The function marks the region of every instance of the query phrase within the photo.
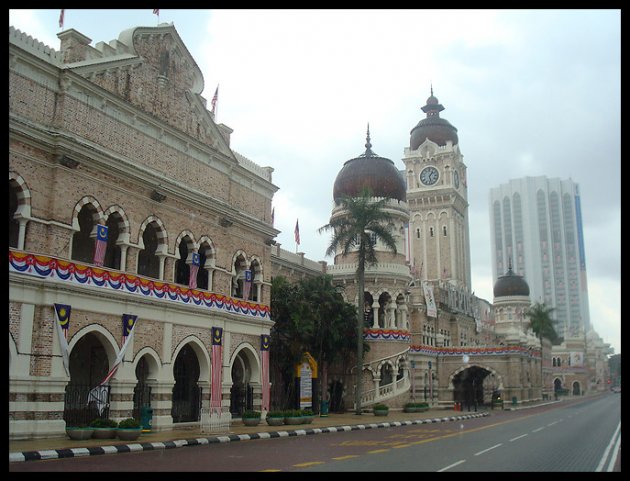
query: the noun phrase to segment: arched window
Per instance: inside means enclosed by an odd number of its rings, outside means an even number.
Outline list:
[[[92,263],[94,256],[95,241],[91,234],[95,226],[94,218],[95,208],[90,204],[86,204],[81,209],[78,215],[79,231],[73,234],[72,243],[72,253],[71,258],[79,262]]]
[[[18,207],[18,192],[15,183],[10,181],[9,184],[10,189],[9,190],[9,246],[16,248],[18,247],[19,235],[19,223],[14,217]]]
[[[156,254],[158,243],[158,239],[156,229],[153,223],[149,223],[146,227],[143,233],[142,237],[144,245],[144,249],[139,252],[138,257],[138,274],[144,276],[156,278],[159,278],[159,271],[160,267],[159,263],[159,259]]]
[[[106,224],[108,228],[108,237],[106,250],[104,260],[104,266],[114,269],[120,270],[121,266],[121,249],[119,245],[117,245],[117,241],[120,235],[120,224],[122,224],[122,219],[119,213],[112,213],[108,218]]]
[[[187,236],[182,238],[179,245],[179,258],[175,264],[175,281],[177,284],[188,285],[189,283],[190,267],[186,262],[188,258],[189,254],[189,243],[192,244],[189,237]]]

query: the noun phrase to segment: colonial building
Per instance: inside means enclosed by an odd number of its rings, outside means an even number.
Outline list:
[[[55,50],[10,26],[9,30],[9,438],[63,435],[65,424],[90,422],[90,416],[137,417],[140,410],[150,408],[153,429],[167,429],[199,420],[200,411],[211,406],[237,414],[247,407],[261,408],[264,381],[261,337],[270,333],[271,242],[278,232],[271,223],[271,202],[276,189],[270,167],[262,167],[230,149],[230,127],[216,123],[212,112],[207,109],[202,74],[172,23],[153,27],[138,27],[122,32],[118,39],[90,46],[91,40],[73,28],[59,33],[60,49]]]

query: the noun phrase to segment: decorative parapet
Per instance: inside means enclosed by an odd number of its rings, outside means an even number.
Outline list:
[[[14,44],[37,57],[45,60],[54,65],[61,66],[63,63],[63,58],[62,54],[40,41],[14,27],[9,26],[9,44],[13,43]]]
[[[477,356],[493,356],[516,355],[538,359],[542,358],[539,350],[534,350],[519,346],[476,347],[438,347],[423,345],[411,345],[410,352],[416,354],[423,354],[431,356],[458,357],[466,355],[470,357]]]
[[[233,151],[240,165],[241,165],[247,170],[256,174],[269,182],[272,182],[272,173],[274,169],[271,167],[263,167],[259,165],[237,152]]]
[[[270,310],[269,306],[196,289],[191,289],[181,285],[157,281],[139,276],[64,260],[48,256],[31,254],[13,250],[9,250],[9,271],[54,281],[78,285],[88,285],[94,288],[112,290],[136,295],[142,298],[150,298],[164,301],[190,305],[221,312],[229,313],[270,320]]]
[[[364,337],[366,340],[373,341],[377,340],[380,341],[396,341],[409,342],[411,339],[411,332],[404,330],[378,329],[364,329]]]
[[[410,277],[410,270],[409,265],[392,263],[378,263],[374,265],[366,265],[365,272],[366,275],[371,275],[376,274],[385,276],[390,275],[408,277]],[[356,272],[358,267],[358,263],[350,263],[344,264],[332,265],[327,267],[327,272],[332,275],[354,275]]]

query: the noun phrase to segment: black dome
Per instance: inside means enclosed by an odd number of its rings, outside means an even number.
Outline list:
[[[506,274],[502,276],[500,276],[494,286],[493,292],[495,298],[509,296],[529,296],[530,290],[527,283],[522,276],[515,274],[510,266]]]
[[[431,95],[427,100],[426,105],[421,109],[428,115],[423,119],[410,131],[410,146],[411,150],[416,150],[427,138],[440,146],[445,146],[449,140],[455,145],[458,143],[457,129],[447,120],[440,117],[439,112],[445,109],[434,95],[431,88]]]
[[[371,146],[368,127],[366,147],[365,153],[346,162],[338,174],[333,187],[333,197],[335,202],[339,201],[341,197],[345,196],[358,197],[365,188],[369,189],[374,197],[392,198],[401,201],[406,201],[406,187],[403,177],[390,159],[380,157],[371,150]]]

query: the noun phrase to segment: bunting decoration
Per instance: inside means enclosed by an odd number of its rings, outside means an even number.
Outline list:
[[[131,274],[103,268],[95,268],[94,266],[43,255],[36,255],[9,249],[9,272],[15,272],[35,277],[42,280],[53,279],[57,282],[68,283],[76,285],[90,285],[96,289],[114,290],[127,293],[142,298],[159,301],[174,302],[194,306],[214,312],[228,313],[258,319],[270,319],[270,307],[256,302],[250,302],[203,290],[193,290],[177,284],[158,281]]]
[[[97,232],[95,249],[93,263],[97,266],[103,266],[107,246],[108,238],[108,227],[104,225],[98,224],[97,227]]]
[[[69,305],[55,303],[54,306],[58,321],[55,323],[60,343],[63,365],[67,375],[70,376],[69,367],[69,348],[67,340],[71,310],[71,306]]]
[[[200,265],[200,257],[198,253],[192,253],[192,260],[190,268],[189,279],[189,288],[196,289],[197,285],[197,276]]]
[[[268,412],[270,409],[270,395],[269,362],[270,336],[263,334],[261,337],[261,365],[262,387],[262,392],[261,409]]]
[[[222,395],[222,333],[223,329],[218,327],[212,327],[212,357],[211,362],[212,366],[211,379],[211,389],[210,410],[211,414],[214,413],[221,414],[222,406],[221,407]]]

